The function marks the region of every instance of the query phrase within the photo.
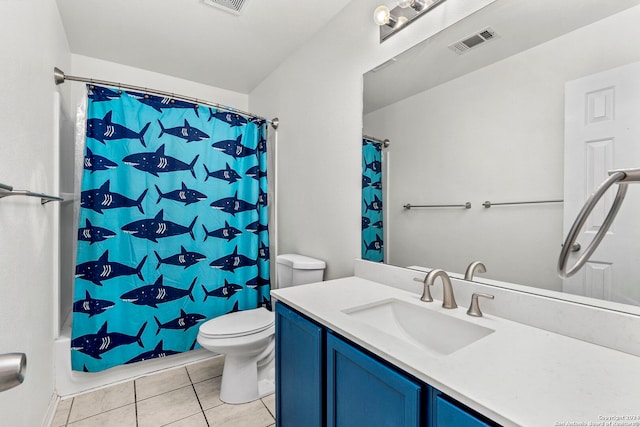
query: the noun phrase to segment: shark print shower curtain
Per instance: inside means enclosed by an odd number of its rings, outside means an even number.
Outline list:
[[[378,262],[384,262],[383,239],[383,213],[382,190],[382,154],[381,145],[377,142],[364,138],[362,148],[363,158],[362,171],[363,169],[362,179],[362,259]]]
[[[264,121],[224,111],[151,95],[89,85],[84,166],[81,187],[76,272],[74,291],[71,353],[72,369],[91,372],[186,351],[198,347],[196,339],[199,323],[230,312],[268,305],[270,288],[267,195],[266,125]]]

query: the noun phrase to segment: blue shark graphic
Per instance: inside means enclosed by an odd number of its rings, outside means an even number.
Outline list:
[[[243,255],[238,254],[238,250],[236,245],[233,253],[224,257],[217,259],[210,263],[211,268],[218,268],[224,271],[228,271],[235,272],[236,269],[244,267],[253,266],[257,265],[257,260],[249,258]]]
[[[262,306],[266,308],[270,311],[272,311],[272,305],[270,300],[263,296],[262,303],[261,301],[260,306]]]
[[[115,262],[108,261],[109,253],[107,249],[98,260],[85,262],[77,265],[76,270],[75,277],[89,281],[98,286],[102,286],[102,281],[111,279],[122,276],[137,275],[144,282],[141,270],[148,256],[144,257],[137,267],[133,268],[123,264]]]
[[[210,206],[214,209],[221,210],[226,213],[232,214],[234,216],[238,213],[257,209],[257,204],[253,204],[238,198],[236,190],[234,197],[230,197],[217,200],[211,203]]]
[[[204,165],[205,170],[206,174],[205,182],[211,177],[219,179],[226,181],[230,184],[234,183],[242,178],[241,176],[226,163],[225,169],[215,171],[211,172],[208,169],[206,165]]]
[[[145,305],[156,309],[158,304],[169,302],[188,296],[191,301],[195,301],[193,297],[192,293],[197,277],[193,280],[188,290],[163,285],[163,276],[161,275],[153,285],[149,285],[137,288],[124,294],[120,297],[123,301],[132,303],[136,305]]]
[[[260,189],[258,197],[258,204],[261,205],[266,206],[268,203],[268,197],[267,193]]]
[[[167,97],[162,97],[154,95],[140,93],[128,91],[127,93],[136,100],[143,104],[153,108],[160,113],[164,109],[193,109],[197,117],[199,117],[198,105],[189,102]]]
[[[257,235],[261,231],[262,226],[260,225],[259,220],[257,221],[255,221],[249,224],[245,227],[245,230],[249,232]]]
[[[108,229],[100,227],[93,226],[88,218],[85,221],[85,227],[78,228],[78,241],[85,241],[90,242],[91,246],[94,243],[103,241],[109,238],[116,236],[116,233]]]
[[[92,210],[98,213],[102,214],[103,210],[120,208],[137,207],[140,212],[144,214],[142,202],[147,193],[148,190],[144,190],[142,194],[135,200],[129,198],[121,194],[112,192],[110,190],[110,180],[107,180],[103,185],[96,189],[87,190],[81,192],[81,207]]]
[[[100,102],[109,101],[120,98],[121,94],[121,91],[115,91],[105,87],[95,86],[89,86],[88,93],[88,98],[95,102]]]
[[[373,201],[369,204],[368,205],[365,199],[365,203],[366,207],[366,213],[370,210],[378,212],[383,210],[382,202],[378,197],[376,194],[374,197],[374,201]]]
[[[259,151],[263,153],[266,153],[267,149],[267,142],[266,138],[262,135],[260,135],[260,138],[257,145]]]
[[[153,219],[146,219],[135,221],[124,226],[121,229],[126,233],[139,238],[147,239],[155,243],[158,243],[157,239],[164,238],[189,233],[192,239],[195,240],[193,232],[193,228],[198,217],[196,216],[188,227],[169,221],[165,221],[163,217],[165,211],[161,210]]]
[[[204,200],[208,197],[204,194],[193,189],[190,189],[182,182],[181,188],[176,190],[170,191],[166,193],[162,193],[159,187],[156,184],[155,187],[159,196],[156,204],[159,204],[163,198],[184,203],[186,207],[191,204]]]
[[[256,165],[248,169],[245,173],[245,175],[257,180],[259,180],[262,178],[267,176],[266,172],[264,172],[260,170],[260,166]]]
[[[111,169],[118,167],[117,163],[110,160],[105,157],[94,154],[88,147],[87,149],[87,153],[84,157],[84,169],[92,172]]]
[[[249,288],[254,290],[258,290],[261,287],[266,286],[270,286],[270,280],[261,278],[259,275],[247,281],[245,285]]]
[[[373,180],[369,177],[365,175],[362,175],[362,188],[366,188],[370,186],[372,181]]]
[[[86,135],[88,138],[92,138],[104,144],[108,141],[123,139],[138,139],[145,148],[146,146],[144,136],[151,123],[147,123],[140,132],[136,132],[112,121],[112,111],[109,111],[103,119],[93,118],[87,120],[87,130]]]
[[[242,135],[239,135],[236,140],[223,140],[213,143],[212,146],[216,151],[220,151],[226,154],[235,158],[235,159],[252,155],[256,155],[257,151],[256,149],[252,149],[246,146],[242,145]]]
[[[371,170],[375,173],[380,173],[381,171],[382,166],[381,161],[377,160],[373,160],[372,162],[368,163],[366,163],[366,167],[365,169]]]
[[[204,132],[194,127],[190,126],[189,122],[185,119],[184,126],[180,126],[171,128],[165,128],[160,120],[158,120],[161,130],[161,132],[157,138],[161,138],[165,133],[183,139],[188,143],[198,141],[211,138]]]
[[[146,352],[142,353],[126,362],[124,364],[129,364],[138,362],[157,358],[161,358],[172,355],[180,353],[179,351],[167,350],[163,348],[163,339],[158,344],[153,350]]]
[[[377,181],[371,185],[372,188],[378,190],[382,190],[382,181]]]
[[[377,236],[376,234],[376,238],[373,242],[369,243],[365,242],[366,252],[371,251],[369,250],[377,251],[381,251],[383,246],[383,241],[378,234]]]
[[[200,155],[196,155],[192,162],[188,164],[170,156],[165,155],[165,145],[161,145],[159,149],[155,152],[148,152],[132,154],[123,159],[124,163],[144,172],[147,172],[157,177],[159,176],[158,173],[166,173],[186,170],[190,171],[194,178],[196,178],[194,167]]]
[[[265,119],[257,117],[249,117],[248,120],[248,122],[254,123],[260,126],[261,125],[265,122]]]
[[[116,332],[107,333],[107,322],[105,322],[100,329],[97,334],[89,334],[76,338],[71,341],[71,350],[79,351],[88,355],[96,359],[101,359],[102,354],[119,346],[131,344],[137,342],[140,347],[144,347],[141,338],[143,332],[148,322],[145,322],[142,326],[136,336],[132,336]]]
[[[370,224],[371,220],[367,217],[362,216],[362,230],[364,230],[370,226]]]
[[[80,300],[76,300],[73,304],[73,311],[80,313],[88,314],[90,318],[96,315],[100,314],[113,307],[115,303],[107,300],[93,299],[87,290],[84,298],[86,299]]]
[[[158,270],[161,264],[165,264],[177,266],[183,266],[185,269],[191,266],[196,264],[201,261],[206,259],[205,255],[195,252],[190,252],[185,249],[183,245],[181,247],[180,253],[175,254],[165,258],[161,258],[157,251],[154,251],[156,256],[158,260],[158,264],[156,268]]]
[[[260,249],[259,247],[258,254],[260,259],[269,260],[270,254],[269,247],[263,242],[260,243]]]
[[[232,127],[242,126],[247,123],[247,119],[240,115],[235,113],[230,112],[216,111],[215,114],[213,109],[209,108],[210,114],[208,121],[211,121],[212,118],[228,123]]]
[[[156,334],[157,336],[161,329],[171,329],[187,331],[190,328],[205,320],[206,318],[205,316],[197,313],[187,314],[182,308],[180,311],[180,316],[163,324],[154,315],[158,328]]]
[[[239,308],[239,303],[240,302],[236,301],[233,306],[231,310],[226,313],[227,314],[228,314],[240,311]]]
[[[209,296],[214,297],[230,299],[234,295],[238,292],[242,291],[243,287],[237,284],[229,283],[226,278],[224,286],[215,289],[211,291],[207,290],[203,284],[202,288],[205,293],[204,300],[205,302]]]
[[[218,238],[225,239],[229,242],[238,236],[242,234],[242,231],[234,227],[230,226],[226,220],[225,223],[225,227],[211,231],[208,231],[206,227],[203,224],[204,233],[205,231],[205,236],[204,241],[206,241],[208,237],[213,237]]]
[[[372,224],[370,225],[375,228],[382,229],[383,227],[383,221],[381,220],[376,222]]]

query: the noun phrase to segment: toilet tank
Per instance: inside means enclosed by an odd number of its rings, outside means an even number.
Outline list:
[[[278,287],[281,288],[309,283],[318,282],[323,281],[323,275],[326,265],[324,261],[298,254],[283,254],[276,257],[278,281]]]

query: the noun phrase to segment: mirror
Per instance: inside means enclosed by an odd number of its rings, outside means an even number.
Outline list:
[[[637,44],[640,0],[599,1],[595,0],[550,0],[528,1],[498,0],[364,75],[364,135],[391,141],[383,151],[384,195],[384,260],[392,265],[439,268],[463,274],[469,263],[481,260],[488,270],[473,277],[475,281],[491,283],[504,282],[640,306],[640,286],[636,286],[638,274],[624,273],[623,263],[631,269],[640,263],[640,248],[633,250],[640,211],[640,185],[631,185],[611,233],[619,238],[607,236],[589,264],[571,279],[561,280],[556,271],[561,244],[586,198],[605,177],[610,168],[640,168],[640,151],[631,144],[627,154],[621,154],[620,140],[631,140],[640,145],[640,110],[625,128],[608,133],[604,125],[627,114],[617,102],[640,99],[639,79],[624,86],[613,86],[607,81],[640,62],[640,48]],[[583,239],[593,235],[613,198],[608,194],[596,209]],[[407,205],[465,205],[468,201],[472,207],[403,208]],[[582,249],[590,242],[582,240]]]

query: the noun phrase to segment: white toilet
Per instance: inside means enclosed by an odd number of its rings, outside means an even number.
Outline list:
[[[197,340],[202,347],[210,351],[225,355],[225,362],[223,370],[220,398],[223,402],[234,404],[250,402],[272,393],[275,388],[275,365],[274,361],[275,335],[275,314],[264,307],[227,314],[210,320],[200,325]],[[324,261],[296,254],[285,254],[276,257],[278,284],[280,288],[322,281],[325,265]]]

